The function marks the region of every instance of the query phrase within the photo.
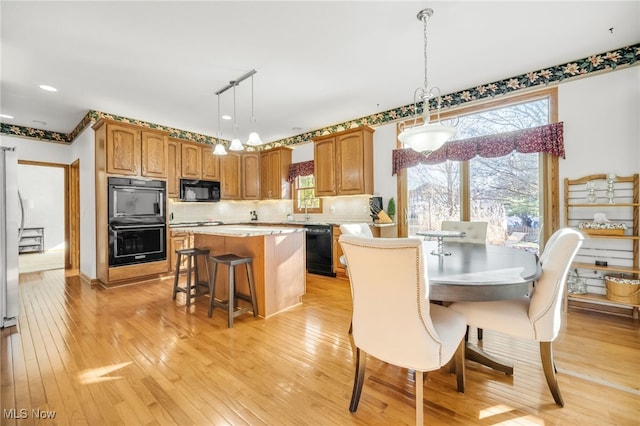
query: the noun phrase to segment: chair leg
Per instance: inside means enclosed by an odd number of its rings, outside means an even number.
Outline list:
[[[208,317],[211,318],[213,312],[215,295],[216,283],[218,264],[217,262],[213,262],[213,266],[212,270],[210,274],[210,297],[208,313]]]
[[[424,371],[415,371],[415,377],[416,411],[416,425],[423,425],[424,423],[423,391],[424,375]]]
[[[465,353],[466,343],[464,339],[462,339],[454,355],[454,361],[456,378],[457,386],[457,391],[464,394],[465,388]]]
[[[562,408],[564,404],[560,391],[556,376],[555,364],[553,359],[552,342],[540,342],[540,353],[543,369],[548,386],[553,396],[555,403]]]
[[[252,263],[246,263],[247,279],[248,279],[249,288],[251,295],[251,299],[253,315],[256,318],[258,314],[258,308],[256,292],[255,285],[253,279],[253,272]]]
[[[353,388],[349,411],[353,413],[356,412],[361,394],[364,381],[366,361],[366,353],[359,348],[356,348],[356,364]]]
[[[181,258],[181,253],[177,253],[176,259],[177,257],[175,268],[174,281],[172,295],[172,300],[176,300],[177,291],[178,287],[179,277]]]

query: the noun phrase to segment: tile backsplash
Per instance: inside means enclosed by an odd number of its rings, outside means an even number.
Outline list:
[[[293,200],[230,201],[222,201],[214,203],[194,203],[169,200],[168,209],[169,213],[173,213],[173,223],[180,222],[205,221],[241,222],[250,221],[251,217],[250,212],[255,210],[260,221],[287,221],[287,213],[292,213],[294,221],[304,221],[304,211],[293,210]],[[323,213],[309,213],[310,221],[331,223],[349,221],[359,221],[368,222],[372,220],[369,214],[369,196],[364,194],[359,196],[329,197],[323,197]]]

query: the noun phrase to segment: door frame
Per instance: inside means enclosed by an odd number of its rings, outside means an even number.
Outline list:
[[[76,160],[71,166],[74,170],[73,175],[73,179],[70,179],[70,166],[66,164],[24,160],[19,160],[17,164],[61,168],[63,169],[64,218],[63,222],[65,246],[64,265],[65,270],[72,269],[75,264],[79,268],[79,249],[80,233],[79,226],[77,228],[77,232],[73,232],[73,239],[71,235],[71,227],[70,221],[74,220],[76,224],[79,225],[79,218],[76,209],[73,220],[70,216],[72,211],[70,204],[70,200],[72,197],[79,207],[79,160]],[[74,257],[72,260],[72,252]]]

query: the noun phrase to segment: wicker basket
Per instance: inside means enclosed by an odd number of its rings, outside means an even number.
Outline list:
[[[618,302],[621,302],[636,305],[640,304],[640,280],[625,280],[631,283],[621,283],[613,280],[610,278],[619,278],[621,277],[609,276],[605,276],[604,279],[606,287],[606,295],[607,299]]]

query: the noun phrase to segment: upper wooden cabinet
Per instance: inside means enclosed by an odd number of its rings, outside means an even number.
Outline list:
[[[241,187],[242,178],[241,173],[241,155],[230,151],[227,155],[220,157],[221,185],[221,199],[233,199],[237,200],[242,198]]]
[[[201,178],[202,163],[201,146],[194,143],[181,142],[181,172],[180,176],[184,178],[197,179]]]
[[[162,131],[143,128],[102,119],[94,127],[96,132],[97,154],[101,155],[103,148],[105,157],[105,170],[107,174],[115,175],[138,176],[165,179],[167,175],[167,133]]]
[[[316,190],[317,196],[373,194],[373,129],[365,126],[325,136],[314,139],[314,151]]]
[[[291,185],[288,181],[288,171],[292,156],[291,149],[284,147],[280,147],[266,151],[260,152],[260,190],[262,199],[291,199]]]
[[[174,139],[169,139],[167,153],[168,158],[167,181],[167,196],[170,198],[178,198],[180,195],[180,186],[179,186],[181,174],[181,141]]]
[[[248,152],[242,154],[241,160],[242,164],[242,199],[249,200],[256,200],[260,199],[260,154],[257,152]]]
[[[201,178],[207,180],[221,181],[221,174],[221,165],[220,156],[213,154],[213,145],[201,145],[202,165],[202,173]]]

